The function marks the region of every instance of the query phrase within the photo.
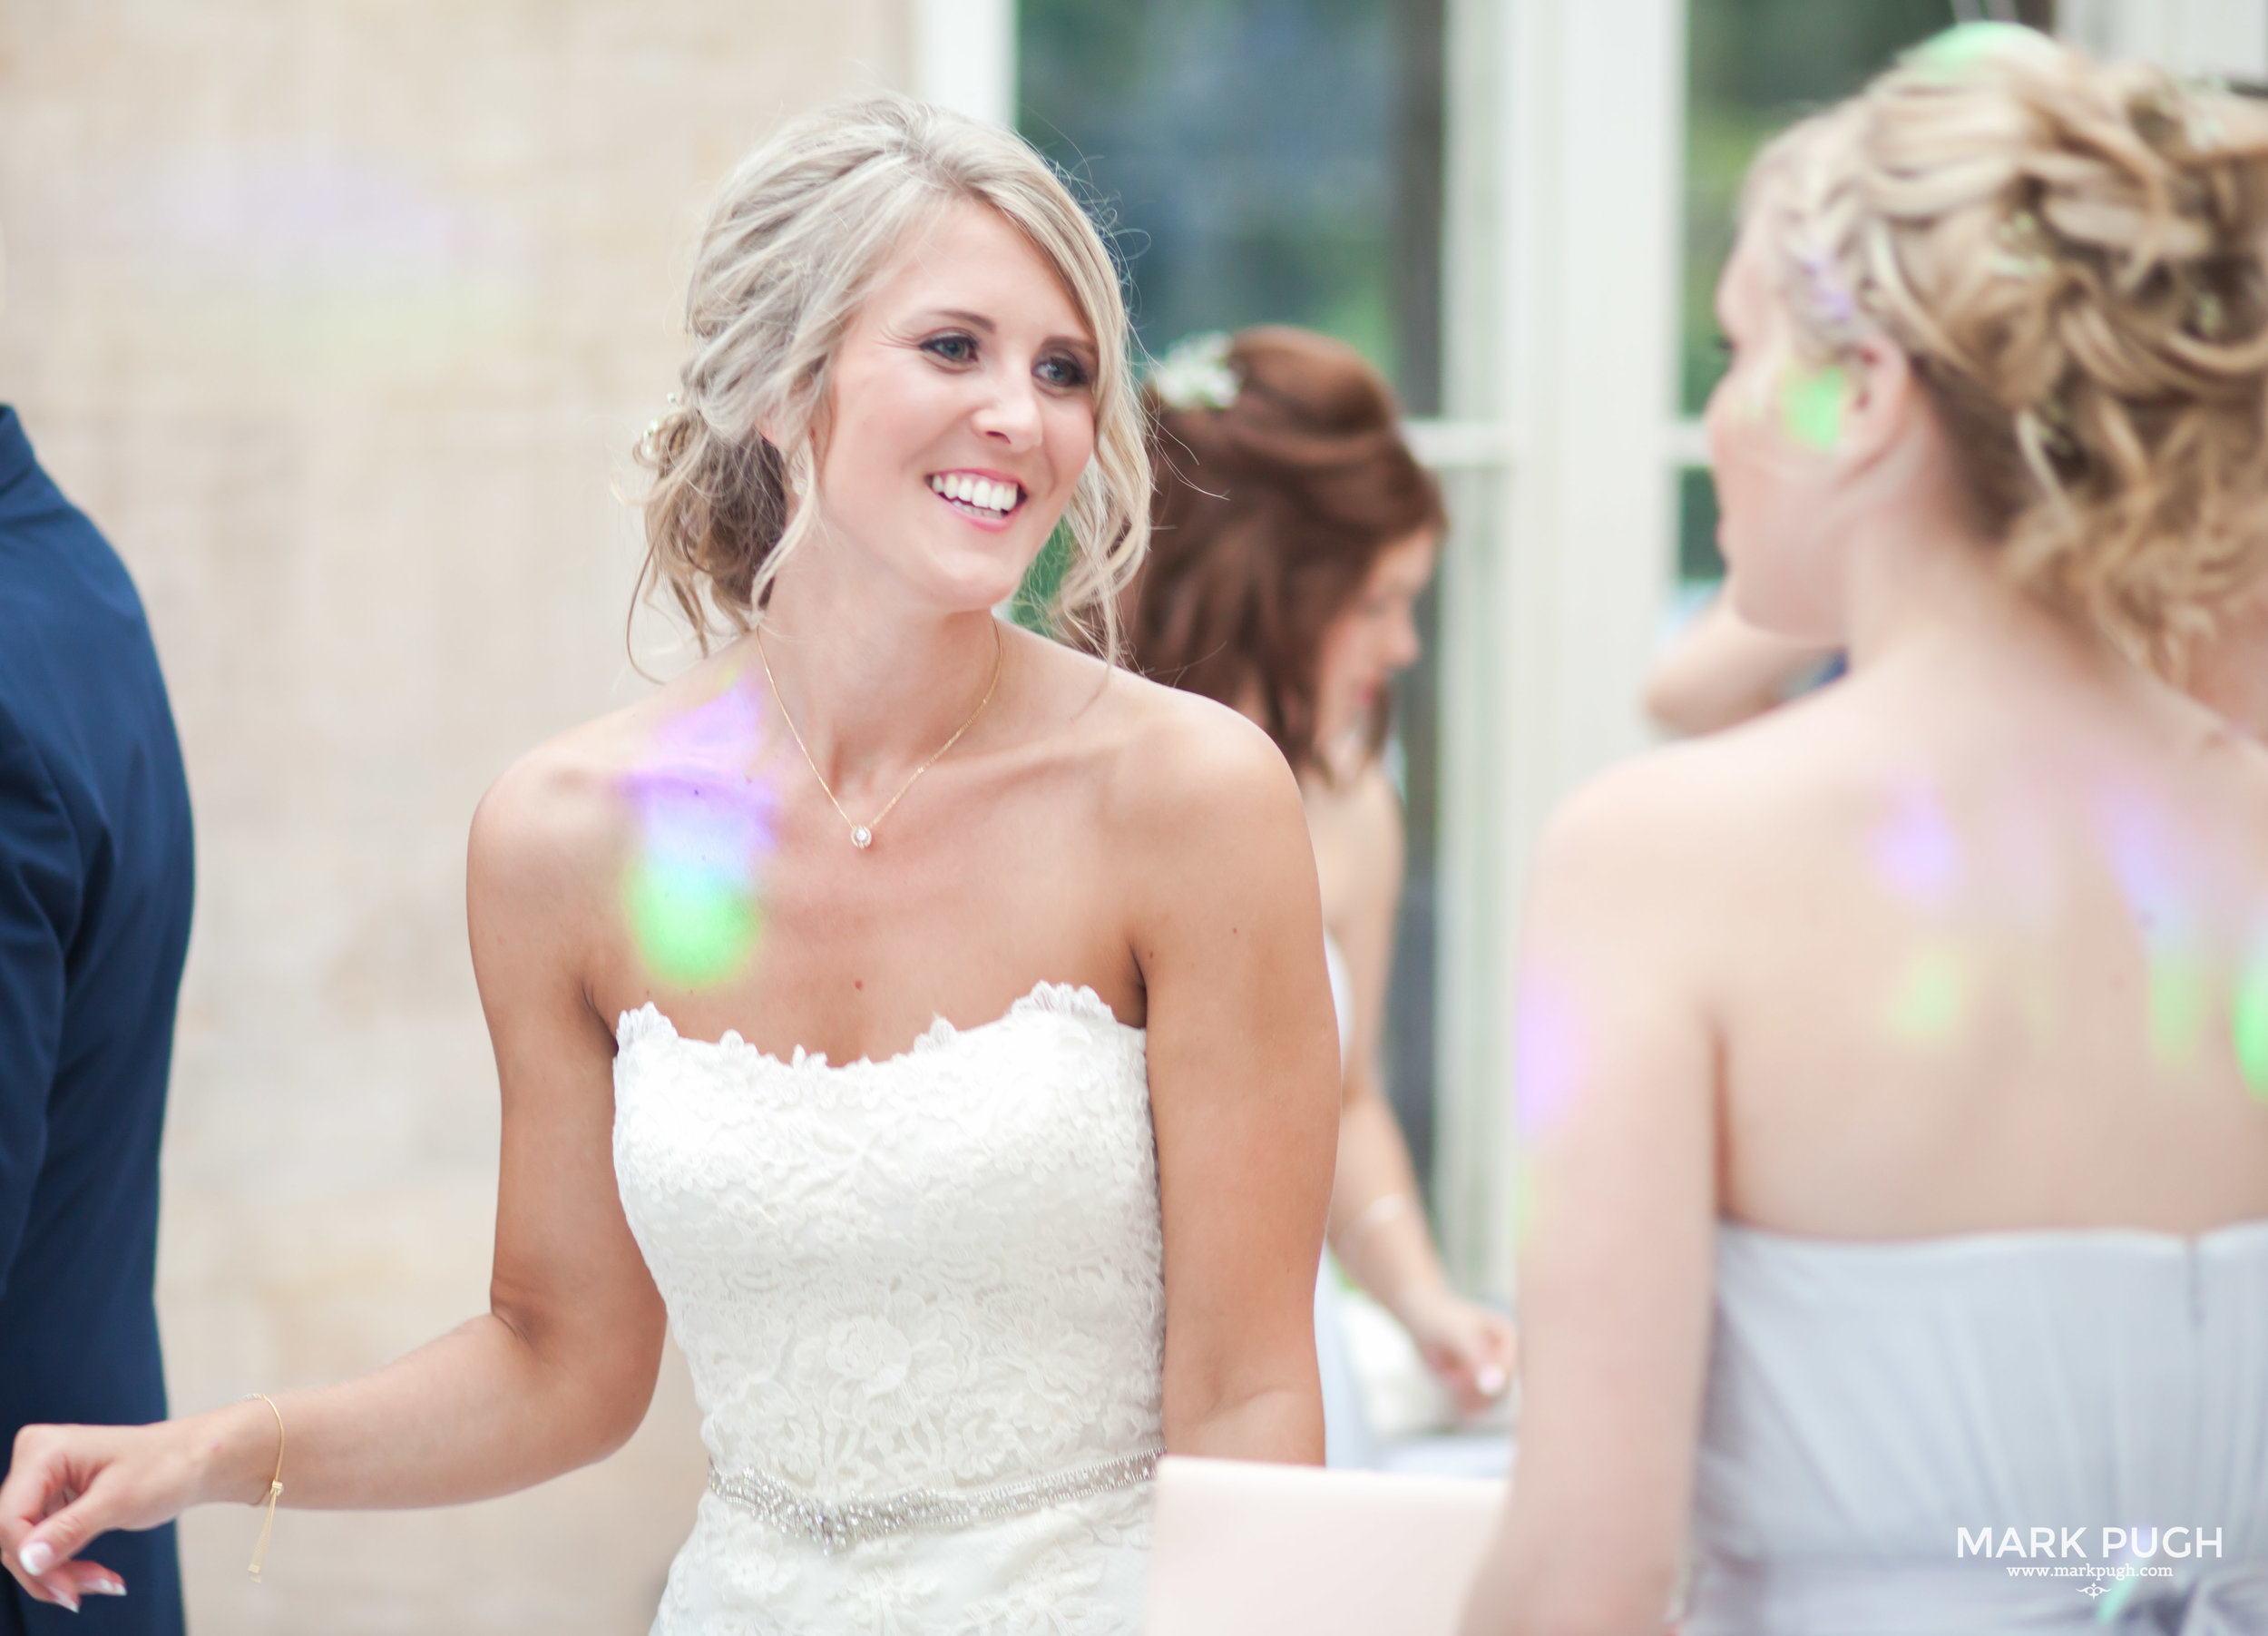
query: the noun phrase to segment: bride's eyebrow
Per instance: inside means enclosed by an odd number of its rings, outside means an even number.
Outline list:
[[[989,335],[996,334],[999,327],[994,320],[980,313],[965,309],[932,309],[921,316],[924,323],[943,322],[956,323]],[[1093,340],[1080,333],[1047,337],[1041,345],[1047,348],[1070,348],[1090,354],[1096,350]]]

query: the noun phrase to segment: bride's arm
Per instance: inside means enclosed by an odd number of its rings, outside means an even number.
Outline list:
[[[1158,1161],[1167,1308],[1163,1414],[1167,1445],[1174,1452],[1318,1464],[1324,1452],[1321,1397],[1313,1333],[1313,1295],[1330,1187],[1338,1106],[1337,1039],[1325,962],[1315,870],[1296,786],[1271,743],[1241,718],[1210,706],[1177,722],[1172,749],[1150,759],[1131,836],[1134,946],[1148,992],[1149,1073]]]
[[[503,1096],[502,1161],[490,1310],[386,1367],[346,1384],[279,1397],[287,1433],[283,1503],[302,1507],[383,1508],[457,1504],[523,1488],[608,1455],[635,1430],[651,1396],[665,1323],[661,1304],[622,1215],[611,1160],[612,1037],[585,996],[584,954],[608,933],[591,866],[603,818],[578,813],[573,780],[523,765],[492,789],[474,821],[469,857],[468,908],[475,969],[495,1052]],[[147,1427],[30,1426],[20,1435],[0,1499],[0,1551],[20,1583],[41,1601],[68,1600],[93,1578],[69,1559],[99,1533],[154,1525],[199,1503],[263,1501],[277,1457],[277,1424],[266,1404],[253,1401]]]

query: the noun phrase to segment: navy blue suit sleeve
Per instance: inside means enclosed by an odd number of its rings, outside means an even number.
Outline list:
[[[78,920],[83,887],[78,848],[65,808],[42,760],[15,723],[0,713],[0,1293],[5,1292],[44,1155],[49,1098],[57,1065],[64,1013],[66,954]]]

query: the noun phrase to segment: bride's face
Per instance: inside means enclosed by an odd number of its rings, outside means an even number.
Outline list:
[[[818,500],[825,534],[814,547],[853,552],[924,602],[948,612],[992,607],[1013,593],[1054,526],[1095,446],[1096,340],[1051,265],[1018,230],[989,207],[960,201],[900,250],[865,304],[839,353],[823,441]]]

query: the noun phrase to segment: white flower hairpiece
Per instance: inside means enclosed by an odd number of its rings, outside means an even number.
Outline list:
[[[1236,402],[1243,382],[1228,358],[1232,338],[1224,332],[1206,332],[1184,338],[1152,365],[1146,381],[1165,406],[1178,412],[1204,407],[1225,410]]]

